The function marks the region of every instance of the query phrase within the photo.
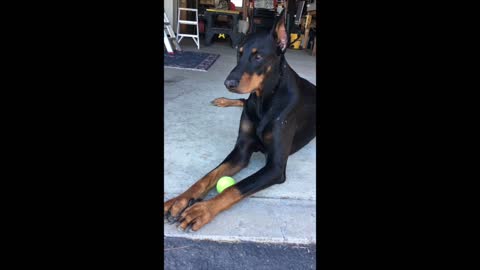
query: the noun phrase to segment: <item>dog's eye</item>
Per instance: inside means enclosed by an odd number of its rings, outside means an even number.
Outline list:
[[[255,59],[259,61],[263,59],[263,57],[261,55],[257,54],[255,55]]]

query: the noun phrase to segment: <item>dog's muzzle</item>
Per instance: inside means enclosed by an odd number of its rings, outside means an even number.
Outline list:
[[[235,80],[225,80],[224,84],[229,91],[233,91],[238,87],[239,83],[239,81]]]

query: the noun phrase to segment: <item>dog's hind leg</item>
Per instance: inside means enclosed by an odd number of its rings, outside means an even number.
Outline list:
[[[220,107],[228,107],[232,106],[243,107],[246,101],[245,99],[230,99],[222,97],[221,98],[217,98],[211,102],[214,105]]]

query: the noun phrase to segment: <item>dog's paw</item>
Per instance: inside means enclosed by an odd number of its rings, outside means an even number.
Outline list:
[[[202,200],[200,199],[195,199],[180,195],[180,196],[174,198],[169,200],[164,203],[164,223],[167,223],[172,224],[178,221],[180,216],[180,214],[182,214],[184,210],[196,203],[197,202]]]
[[[209,205],[210,201],[203,201],[205,202],[200,202],[187,208],[179,217],[178,224],[179,222],[178,228],[185,231],[185,230],[190,231],[188,230],[196,231],[198,230],[208,223],[213,220],[217,213],[213,211],[211,206]]]
[[[219,107],[225,107],[229,105],[230,104],[229,100],[223,97],[219,98],[217,98],[212,101],[211,104],[212,104]]]

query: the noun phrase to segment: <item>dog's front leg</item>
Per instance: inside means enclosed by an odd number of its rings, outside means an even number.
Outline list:
[[[235,147],[222,163],[199,180],[183,193],[175,198],[169,200],[164,203],[164,217],[166,221],[173,222],[178,221],[178,215],[189,206],[203,198],[216,184],[219,178],[223,176],[232,176],[248,165],[252,153],[256,150],[255,145],[257,142],[253,136],[254,132],[253,124],[243,111],[240,123],[239,134]]]
[[[274,124],[273,128],[264,132],[263,137],[266,144],[267,156],[267,161],[265,166],[257,172],[234,185],[226,189],[220,194],[210,200],[197,203],[187,208],[180,216],[180,227],[185,230],[189,225],[193,231],[196,231],[212,220],[221,212],[227,210],[242,199],[274,184],[278,184],[282,183],[286,180],[285,171],[287,161],[291,148],[295,131],[295,122],[292,118],[289,123],[283,119],[278,119]]]
[[[219,98],[217,98],[212,101],[211,103],[216,106],[221,107],[226,107],[235,106],[242,107],[245,105],[246,101],[245,99],[231,99],[223,97]]]
[[[178,214],[182,212],[187,207],[203,198],[215,185],[219,178],[223,176],[233,176],[239,171],[247,165],[253,151],[249,151],[248,149],[243,149],[237,145],[227,158],[217,167],[204,176],[182,194],[164,203],[164,215],[167,221],[172,222],[178,220]]]

